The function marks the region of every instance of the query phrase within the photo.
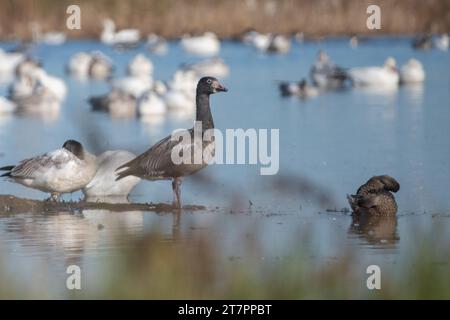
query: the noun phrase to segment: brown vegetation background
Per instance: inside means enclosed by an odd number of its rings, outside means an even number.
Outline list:
[[[5,39],[31,39],[31,22],[38,22],[44,31],[67,31],[70,37],[97,37],[101,31],[101,18],[111,17],[119,28],[129,27],[138,28],[145,34],[155,32],[171,38],[190,32],[214,31],[222,37],[234,36],[250,28],[263,32],[293,33],[300,31],[309,36],[317,36],[359,34],[407,34],[423,32],[441,33],[450,31],[450,0],[234,0],[90,0],[0,0],[0,38]],[[67,5],[76,4],[81,7],[81,30],[68,31],[65,26]],[[367,9],[368,4],[378,4],[381,8],[382,30],[370,30],[366,29]]]

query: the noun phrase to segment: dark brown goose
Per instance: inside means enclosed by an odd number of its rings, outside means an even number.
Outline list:
[[[354,213],[358,214],[363,213],[379,215],[395,215],[397,211],[397,205],[394,197],[391,192],[397,192],[400,188],[399,183],[393,178],[387,175],[382,175],[380,176],[375,176],[370,179],[358,189],[356,195],[347,195],[347,198]]]
[[[172,179],[172,186],[174,199],[173,203],[175,207],[180,208],[181,204],[180,196],[181,196],[180,186],[182,181],[182,177],[190,175],[196,172],[206,166],[207,162],[196,163],[192,161],[188,163],[175,164],[172,159],[172,154],[173,150],[180,142],[176,140],[171,140],[172,136],[168,136],[157,143],[144,153],[127,163],[117,168],[118,176],[116,180],[132,175],[147,180],[167,180]],[[215,128],[210,108],[210,95],[219,92],[225,92],[228,90],[219,83],[218,79],[211,77],[203,77],[198,81],[196,92],[196,126],[201,122],[202,132],[202,138],[206,130]],[[202,149],[214,147],[214,142],[206,141],[202,141]],[[194,141],[194,128],[190,128],[187,132],[191,137],[191,141]],[[185,146],[188,148],[194,149],[194,143]],[[191,152],[192,157],[196,151],[194,150]]]

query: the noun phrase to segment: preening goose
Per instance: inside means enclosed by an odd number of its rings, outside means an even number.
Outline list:
[[[172,185],[174,197],[174,207],[181,208],[181,194],[180,187],[182,177],[190,175],[196,172],[204,167],[208,164],[203,157],[201,163],[196,163],[191,156],[189,163],[175,164],[172,157],[173,150],[176,148],[183,150],[190,150],[190,154],[194,157],[196,152],[202,152],[206,148],[213,152],[214,150],[214,142],[210,141],[199,142],[201,145],[194,146],[198,139],[195,140],[191,139],[191,143],[184,141],[171,140],[172,136],[168,136],[157,143],[144,153],[132,160],[122,165],[117,170],[118,174],[117,181],[129,176],[134,176],[149,180],[157,180],[172,179]],[[196,123],[201,122],[203,135],[206,130],[215,128],[210,108],[210,95],[219,92],[227,91],[227,89],[220,84],[218,80],[212,77],[203,77],[198,83],[196,93]],[[192,138],[194,134],[194,127],[186,132]]]
[[[130,152],[122,150],[115,150],[113,151],[106,151],[97,157],[97,161],[98,169],[92,179],[82,190],[86,197],[91,198],[98,197],[121,196],[127,196],[140,181],[140,178],[132,176],[127,177],[116,182],[115,170],[122,164],[135,158],[137,156]]]
[[[397,211],[397,205],[394,197],[391,192],[397,192],[400,188],[399,183],[393,178],[387,175],[382,175],[380,176],[375,176],[370,179],[358,189],[356,195],[347,195],[347,198],[354,213],[358,214],[362,213],[378,215],[395,215]]]
[[[62,148],[48,153],[24,160],[15,165],[8,166],[0,168],[3,171],[8,171],[1,177],[6,177],[19,184],[45,192],[50,193],[53,200],[58,200],[61,193],[70,193],[79,190],[88,184],[94,176],[97,170],[97,166],[96,157],[87,152],[79,142],[73,140],[69,140],[64,143]]]

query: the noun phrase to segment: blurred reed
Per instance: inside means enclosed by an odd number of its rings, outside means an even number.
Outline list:
[[[262,32],[292,33],[303,32],[307,36],[343,35],[354,34],[398,34],[426,32],[438,33],[450,31],[450,0],[415,0],[403,1],[381,0],[247,0],[133,0],[129,1],[109,0],[98,0],[94,1],[80,0],[76,2],[81,8],[82,30],[68,31],[65,26],[67,6],[74,3],[70,0],[41,0],[37,1],[19,0],[0,1],[0,37],[4,39],[31,39],[30,23],[36,22],[40,24],[43,31],[66,30],[71,37],[97,37],[101,31],[101,20],[107,17],[112,18],[119,28],[131,27],[140,29],[144,34],[154,32],[170,38],[177,37],[189,32],[193,33],[207,30],[215,32],[222,37],[232,37],[252,28]],[[368,16],[366,9],[369,4],[378,4],[381,8],[382,30],[374,31],[366,29],[366,20]]]

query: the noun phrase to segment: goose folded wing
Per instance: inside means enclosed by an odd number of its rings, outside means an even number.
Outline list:
[[[22,179],[34,179],[40,174],[52,168],[60,169],[65,165],[73,158],[66,150],[61,149],[50,153],[45,154],[35,157],[23,160],[16,166],[12,169],[11,173],[11,177]]]

